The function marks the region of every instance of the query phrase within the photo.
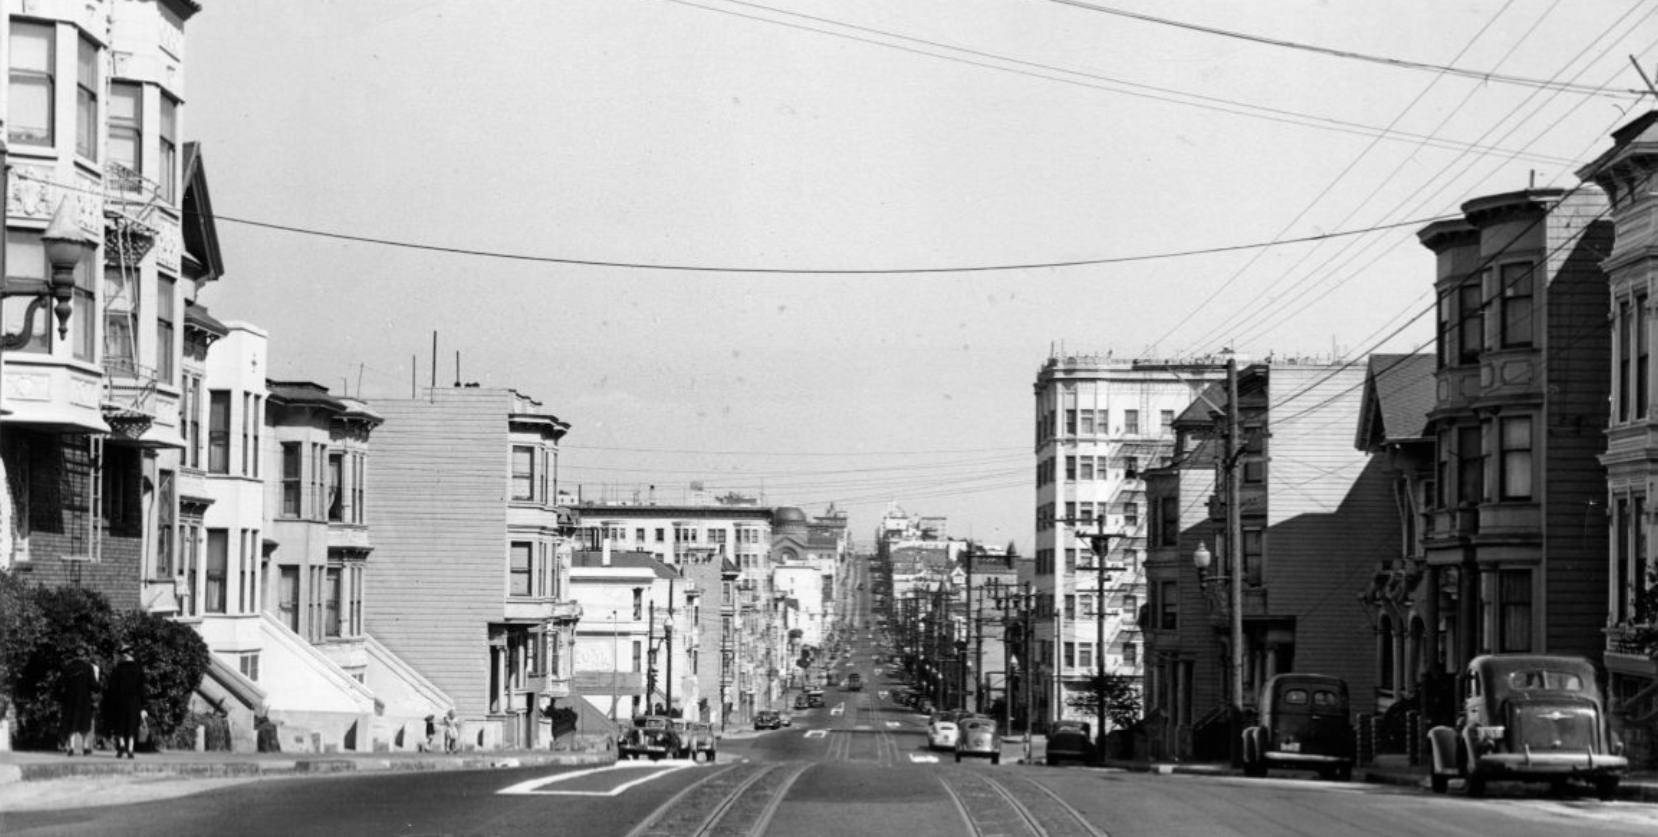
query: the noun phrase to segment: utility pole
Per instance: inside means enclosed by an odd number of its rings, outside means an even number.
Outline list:
[[[1110,550],[1110,536],[1104,532],[1104,518],[1100,517],[1098,524],[1100,531],[1089,540],[1093,555],[1096,578],[1096,593],[1094,604],[1096,632],[1095,659],[1098,677],[1095,690],[1096,710],[1096,752],[1103,758],[1105,750],[1106,720],[1107,716],[1105,696],[1105,601],[1107,572],[1105,559]]]
[[[666,656],[666,673],[665,682],[666,704],[666,713],[669,717],[673,717],[673,665],[674,651],[672,638],[673,634],[674,614],[674,579],[669,578],[669,587],[668,613],[664,628],[664,649]]]
[[[1230,586],[1231,684],[1234,702],[1234,714],[1231,737],[1234,763],[1241,762],[1241,736],[1245,705],[1244,684],[1244,666],[1243,593],[1244,575],[1241,515],[1241,471],[1237,464],[1243,449],[1241,433],[1238,375],[1236,356],[1228,356],[1226,369],[1228,394],[1227,399],[1225,468],[1227,557],[1230,571]]]
[[[654,599],[649,603],[648,613],[647,650],[647,679],[645,695],[645,714],[655,714],[653,710],[652,701],[655,691],[656,679],[656,657],[657,653],[655,644],[654,623],[655,604]]]
[[[967,633],[963,636],[964,640],[972,640],[974,614],[973,601],[973,544],[969,542],[965,551],[966,577],[964,611],[964,615],[968,621],[966,627]],[[967,683],[967,661],[965,657],[965,641],[958,656],[958,664],[961,668],[960,681],[962,691],[960,703],[963,710],[968,706]]]
[[[973,613],[970,629],[975,630],[975,648],[973,664],[973,670],[975,681],[975,710],[981,714],[985,712],[985,698],[987,679],[982,671],[983,657],[984,625],[980,620],[985,591],[981,588],[979,601],[973,608]]]
[[[1031,582],[1026,581],[1021,599],[1024,624],[1023,637],[1025,648],[1024,681],[1025,725],[1024,748],[1024,762],[1029,765],[1031,756],[1031,729],[1034,716],[1032,701],[1032,685],[1034,668],[1032,627],[1033,623]]]

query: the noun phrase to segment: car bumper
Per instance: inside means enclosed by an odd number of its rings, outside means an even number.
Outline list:
[[[1322,765],[1337,765],[1351,763],[1351,758],[1344,756],[1305,753],[1286,751],[1269,751],[1263,755],[1267,761],[1289,764]]]
[[[1628,768],[1628,759],[1622,756],[1604,754],[1551,752],[1546,754],[1530,753],[1493,753],[1480,756],[1475,763],[1478,772],[1485,774],[1501,774],[1547,776],[1590,776],[1623,774]]]

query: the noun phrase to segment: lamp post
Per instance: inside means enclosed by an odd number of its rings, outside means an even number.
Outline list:
[[[0,335],[0,352],[21,349],[34,339],[35,319],[37,312],[50,305],[57,321],[59,338],[67,338],[68,322],[73,310],[72,303],[75,285],[75,272],[82,259],[97,246],[86,239],[72,219],[67,200],[61,200],[47,228],[41,236],[50,268],[50,276],[46,283],[13,289],[9,281],[0,276],[0,298],[30,296],[20,333]],[[3,274],[4,260],[0,255],[0,274]]]
[[[1242,619],[1242,575],[1234,562],[1222,576],[1207,575],[1213,560],[1213,555],[1206,545],[1200,541],[1192,556],[1194,565],[1198,572],[1201,584],[1207,585],[1211,582],[1229,582],[1231,604],[1229,616],[1230,628],[1229,669],[1234,724],[1241,720],[1244,711],[1243,678],[1244,661]]]

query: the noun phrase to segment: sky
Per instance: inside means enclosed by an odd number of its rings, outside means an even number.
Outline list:
[[[211,0],[187,25],[184,137],[201,143],[227,274],[198,296],[218,317],[269,331],[271,375],[366,399],[407,397],[434,379],[518,389],[573,426],[563,442],[560,484],[590,499],[687,500],[692,482],[820,514],[833,502],[865,543],[887,507],[947,519],[949,535],[1034,545],[1033,381],[1047,358],[1067,352],[1172,359],[1219,352],[1342,360],[1431,349],[1434,262],[1414,231],[1476,197],[1535,187],[1578,187],[1573,171],[1610,146],[1610,131],[1655,105],[1630,57],[1658,71],[1658,6],[1642,0],[1350,0],[1188,0],[532,0],[483,4],[453,0]]]

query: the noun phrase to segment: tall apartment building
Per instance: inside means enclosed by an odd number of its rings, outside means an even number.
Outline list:
[[[367,482],[373,495],[374,569],[363,608],[366,630],[453,699],[465,747],[543,747],[553,740],[550,712],[574,702],[572,652],[580,610],[567,589],[575,518],[557,499],[558,444],[570,427],[532,398],[505,388],[433,388],[413,399],[376,399],[368,406],[384,420],[373,434],[374,453],[367,465]]]
[[[1035,509],[1036,551],[1030,581],[1035,597],[1033,636],[1038,689],[1034,692],[1034,720],[1040,725],[1061,718],[1091,719],[1068,705],[1098,670],[1137,677],[1143,672],[1137,611],[1145,596],[1144,565],[1146,520],[1144,470],[1165,464],[1172,453],[1174,420],[1206,386],[1224,373],[1212,363],[1121,359],[1104,356],[1071,355],[1049,357],[1034,383]],[[1107,534],[1108,550],[1101,561],[1092,553],[1091,535]]]

